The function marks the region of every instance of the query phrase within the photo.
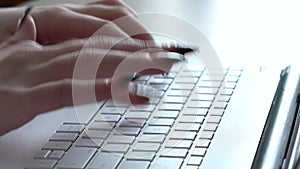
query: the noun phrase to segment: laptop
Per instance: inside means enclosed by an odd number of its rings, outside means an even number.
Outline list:
[[[22,127],[0,138],[0,168],[83,168],[102,169],[106,168],[169,169],[183,168],[190,169],[198,168],[202,169],[221,168],[227,169],[242,168],[294,168],[299,158],[299,117],[298,113],[299,77],[298,71],[293,67],[287,67],[282,70],[266,67],[246,67],[226,66],[205,58],[209,53],[204,43],[200,48],[200,52],[192,52],[186,55],[187,61],[174,66],[168,75],[141,76],[136,83],[148,84],[156,89],[148,103],[144,105],[128,105],[109,100],[102,102],[75,107],[66,108],[38,116],[36,119]]]

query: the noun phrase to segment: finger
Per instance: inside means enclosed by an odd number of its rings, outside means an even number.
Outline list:
[[[88,5],[96,5],[94,4],[99,5],[110,5],[119,6],[123,6],[127,8],[131,14],[136,15],[136,12],[131,8],[123,2],[122,1],[114,0],[96,0],[98,1],[94,1],[87,4]]]
[[[90,48],[97,47],[103,49],[110,49],[127,51],[134,52],[141,50],[149,49],[151,51],[162,51],[162,50],[171,52],[175,52],[181,54],[183,54],[197,50],[198,50],[198,47],[194,45],[190,44],[181,44],[175,41],[167,41],[169,42],[151,40],[147,40],[132,38],[117,37],[105,36],[98,36],[96,35],[90,38],[89,38],[87,44],[86,42],[86,47],[92,47]]]
[[[113,36],[120,37],[126,37],[127,35],[120,28],[113,24],[107,24],[109,21],[88,15],[78,13],[62,7],[59,14],[60,18],[48,17],[50,18],[46,21],[39,15],[34,15],[36,21],[37,27],[37,29],[44,31],[38,31],[37,40],[39,42],[42,44],[53,44],[61,42],[67,40],[78,38],[84,38],[89,37],[95,33],[98,29],[105,25],[107,25],[100,33],[99,31],[99,35]],[[56,25],[64,25],[63,29],[58,29]]]
[[[65,7],[75,12],[100,18],[112,21],[120,28],[130,36],[134,36],[133,37],[142,39],[153,40],[153,38],[148,32],[146,29],[137,19],[126,7],[122,6],[106,6],[100,5],[95,5],[82,6],[74,5],[65,5]],[[116,19],[121,18],[123,19],[118,20]],[[126,17],[127,18],[122,18],[122,17]]]
[[[161,54],[141,52],[132,56],[129,53],[120,51],[110,51],[107,55],[103,50],[97,49],[89,50],[87,49],[82,51],[78,57],[73,53],[66,54],[66,55],[50,60],[32,69],[32,82],[31,82],[33,86],[39,84],[51,81],[69,78],[84,79],[109,78],[114,75],[118,76],[122,76],[126,74],[132,74],[135,72],[141,72],[142,75],[159,74],[164,73],[169,71],[173,64],[182,61],[181,55],[172,53],[163,53]],[[121,70],[119,70],[119,74],[116,73],[118,68],[121,67]]]
[[[45,112],[58,109],[64,107],[68,106],[85,104],[108,99],[112,97],[111,86],[111,80],[107,79],[99,79],[95,81],[79,80],[73,80],[69,79],[67,80],[63,80],[46,83],[27,90],[24,96],[24,105],[32,105],[38,102],[39,104],[35,106],[23,106],[28,109],[27,111],[32,113],[36,115]],[[141,97],[132,95],[131,97],[135,103],[145,103],[148,99]],[[127,92],[122,92],[121,96],[117,96],[118,101],[127,100],[122,98],[124,94],[129,93]],[[128,85],[121,88],[126,88],[128,90]],[[124,82],[127,84],[130,82]],[[121,79],[116,80],[120,81]]]
[[[107,54],[105,50],[97,49],[92,49],[82,49],[79,54],[77,51],[65,54],[61,56],[57,57],[35,66],[32,70],[32,77],[36,77],[32,81],[32,85],[35,85],[51,81],[75,77],[81,79],[93,79],[97,78],[110,77],[114,69],[128,54],[127,52],[119,51],[111,51]],[[78,74],[74,75],[75,70],[76,71],[81,73],[81,77],[76,76]],[[74,69],[76,65],[76,70]]]

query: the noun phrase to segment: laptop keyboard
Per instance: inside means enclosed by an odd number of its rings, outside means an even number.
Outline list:
[[[82,168],[91,169],[160,169],[199,168],[212,140],[236,86],[241,75],[243,69],[226,68],[228,69],[212,69],[207,71],[205,68],[181,65],[176,65],[168,75],[143,76],[136,81],[139,83],[148,84],[157,89],[154,96],[150,100],[148,104],[131,106],[125,104],[116,106],[111,100],[106,101],[88,124],[63,123],[37,153],[32,161],[28,165],[26,169],[57,168],[80,169]]]

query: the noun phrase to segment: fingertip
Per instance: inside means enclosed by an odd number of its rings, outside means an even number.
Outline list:
[[[129,97],[132,104],[144,104],[149,102],[149,98],[139,96],[130,94],[130,96]]]

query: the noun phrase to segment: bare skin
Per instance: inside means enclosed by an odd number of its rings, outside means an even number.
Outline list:
[[[113,84],[119,85],[121,89],[127,89],[131,79],[130,75],[137,70],[137,68],[146,65],[146,69],[140,73],[144,74],[152,74],[163,73],[169,70],[173,64],[181,60],[168,59],[166,51],[166,57],[156,57],[155,51],[148,53],[144,51],[136,54],[132,57],[128,59],[128,55],[145,47],[135,43],[126,42],[111,49],[106,48],[106,43],[114,41],[118,36],[122,37],[127,36],[128,38],[127,30],[120,25],[115,25],[108,35],[100,34],[92,38],[96,42],[92,46],[84,47],[88,39],[91,35],[105,24],[120,17],[133,14],[133,11],[121,2],[116,0],[103,0],[80,6],[71,5],[53,6],[35,8],[25,20],[20,29],[16,30],[17,20],[20,15],[25,9],[19,8],[0,10],[0,19],[1,23],[7,23],[0,26],[0,122],[0,136],[23,125],[31,120],[39,114],[64,107],[73,105],[72,89],[76,88],[83,91],[87,88],[94,87],[97,101],[108,99],[112,97],[111,90]],[[95,77],[91,78],[82,77],[78,76],[74,77],[74,68],[79,56],[84,58],[87,67],[101,58],[101,63]],[[135,103],[143,103],[147,101],[147,98],[136,95],[136,93],[129,91],[130,99]],[[127,57],[126,64],[130,69],[123,70],[122,73],[113,78],[115,70]],[[145,28],[140,24],[135,16],[131,16],[131,24],[145,33]],[[148,33],[134,37],[141,39],[151,41],[152,37]],[[92,102],[88,99],[82,101],[82,104]],[[119,98],[126,97],[126,93],[121,93]],[[162,69],[147,69],[152,67],[160,68]],[[6,19],[11,13],[11,19]],[[61,24],[65,25],[63,30]],[[105,52],[109,50],[108,54]]]

